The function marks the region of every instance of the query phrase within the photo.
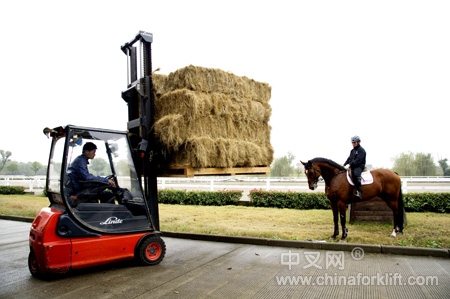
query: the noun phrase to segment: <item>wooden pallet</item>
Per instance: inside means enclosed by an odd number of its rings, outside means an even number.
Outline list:
[[[244,167],[222,168],[194,168],[189,165],[171,165],[166,171],[166,173],[161,174],[158,176],[175,177],[192,177],[196,176],[217,175],[231,175],[229,176],[250,174],[254,175],[257,174],[261,174],[265,175],[270,173],[270,166],[250,167]]]
[[[350,223],[359,221],[364,222],[393,222],[393,215],[392,211],[388,206],[382,199],[377,197],[368,201],[353,203],[351,204],[350,213]]]

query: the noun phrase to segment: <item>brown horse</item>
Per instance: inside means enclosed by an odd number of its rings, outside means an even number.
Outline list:
[[[378,197],[384,200],[393,212],[394,228],[391,237],[396,237],[396,233],[402,233],[406,215],[404,209],[402,194],[400,177],[394,172],[384,169],[377,169],[371,171],[373,178],[373,183],[362,186],[362,199],[356,198],[353,193],[354,187],[349,184],[346,175],[346,171],[344,167],[331,160],[323,158],[316,158],[305,162],[300,161],[304,166],[306,176],[307,176],[309,188],[314,191],[321,176],[325,182],[325,193],[330,202],[333,213],[334,227],[333,239],[339,234],[338,221],[338,211],[340,215],[342,230],[342,239],[346,239],[348,232],[346,225],[346,215],[347,205],[353,202],[369,200]]]

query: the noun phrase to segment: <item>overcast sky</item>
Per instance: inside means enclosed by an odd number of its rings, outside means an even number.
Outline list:
[[[46,165],[50,143],[42,132],[43,128],[69,124],[126,130],[127,108],[120,94],[126,88],[126,57],[119,47],[129,41],[141,30],[153,33],[152,56],[154,69],[161,68],[160,73],[166,74],[189,65],[217,68],[269,84],[272,88],[271,142],[277,158],[292,152],[298,161],[322,156],[343,164],[351,149],[350,136],[359,135],[367,152],[367,163],[377,167],[392,167],[392,158],[407,152],[431,154],[435,161],[450,157],[449,123],[450,75],[450,1],[259,1],[233,0],[200,1],[194,0],[160,1],[45,1],[24,0],[2,2],[0,23],[1,39],[0,71],[1,81],[0,149],[12,152],[11,160],[24,162],[38,161]]]

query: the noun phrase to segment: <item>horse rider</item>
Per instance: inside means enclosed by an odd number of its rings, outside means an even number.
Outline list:
[[[351,140],[353,148],[350,152],[350,154],[344,164],[344,168],[348,170],[350,168],[352,172],[352,178],[356,189],[355,196],[362,199],[361,184],[361,174],[365,168],[366,160],[366,152],[363,147],[361,147],[360,143],[361,141],[359,136],[352,136]]]

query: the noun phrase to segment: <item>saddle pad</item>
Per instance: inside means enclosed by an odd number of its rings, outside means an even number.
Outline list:
[[[370,171],[370,170],[361,173],[361,185],[367,185],[373,183],[373,177]],[[350,185],[354,186],[354,184],[349,174],[349,172],[348,170],[346,174],[347,178],[347,179]]]

